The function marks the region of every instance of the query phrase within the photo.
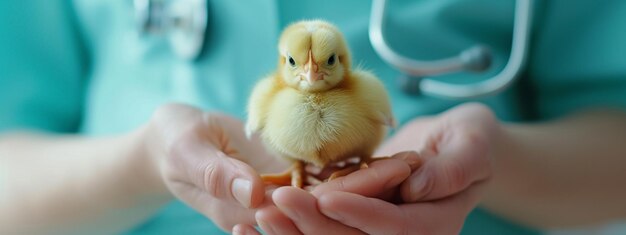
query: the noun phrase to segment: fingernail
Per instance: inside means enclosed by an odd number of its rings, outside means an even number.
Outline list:
[[[412,171],[417,169],[418,168],[422,165],[422,161],[419,157],[419,155],[418,153],[414,151],[411,151],[406,153],[406,157],[405,160],[410,167]]]
[[[416,170],[418,168],[422,165],[422,161],[419,157],[419,154],[415,151],[407,151],[399,153],[395,156],[396,156],[400,159],[406,162],[410,167],[412,171]]]
[[[238,178],[236,178],[232,183],[231,188],[231,192],[232,194],[238,202],[244,206],[244,207],[249,208],[251,203],[251,183],[249,180]]]

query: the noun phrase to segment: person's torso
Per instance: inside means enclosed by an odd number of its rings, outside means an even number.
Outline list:
[[[183,60],[176,56],[163,38],[141,37],[136,28],[132,1],[77,1],[75,6],[91,57],[90,84],[83,127],[83,133],[98,135],[128,131],[146,122],[158,106],[168,102],[183,102],[195,105],[207,110],[224,112],[245,120],[245,108],[250,91],[258,80],[275,69],[278,54],[276,46],[279,33],[286,25],[301,19],[324,19],[336,24],[345,35],[353,54],[354,66],[370,70],[379,76],[391,94],[394,115],[400,124],[417,117],[439,113],[461,102],[403,93],[396,82],[400,73],[381,60],[370,46],[368,28],[371,3],[358,0],[342,1],[209,1],[209,22],[202,55],[195,61]],[[477,81],[497,74],[505,66],[510,51],[514,2],[481,0],[417,1],[388,1],[387,22],[384,33],[392,47],[404,55],[424,59],[435,59],[451,56],[477,43],[488,45],[494,53],[493,66],[483,74],[455,74],[444,76],[443,80],[462,83]],[[594,24],[586,17],[570,23],[568,17],[575,17],[585,8],[608,10],[593,1],[588,1],[587,6],[570,9],[558,9],[567,5],[566,1],[554,2],[548,7],[538,7],[546,22],[536,23],[529,64],[530,68],[516,87],[496,96],[477,100],[487,104],[494,109],[500,119],[515,121],[559,116],[553,107],[559,107],[567,92],[559,90],[564,82],[579,81],[583,85],[585,80],[576,71],[594,71],[584,60],[574,42],[568,41],[563,46],[561,40],[577,40],[568,38],[568,30],[575,30],[576,24]],[[143,234],[198,233],[216,232],[220,231],[201,215],[179,202],[173,202],[153,218],[132,231]],[[462,234],[533,234],[537,232],[500,219],[478,208],[468,218]],[[625,67],[600,66],[606,71],[626,75]],[[584,68],[567,68],[571,63]],[[581,40],[593,36],[585,34]],[[589,43],[577,42],[590,47]]]

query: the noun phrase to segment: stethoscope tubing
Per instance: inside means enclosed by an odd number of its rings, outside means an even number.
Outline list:
[[[402,56],[390,47],[384,38],[383,29],[385,22],[385,13],[386,0],[374,0],[373,3],[369,27],[369,35],[371,43],[374,49],[385,62],[407,75],[415,81],[401,82],[401,90],[410,91],[414,94],[421,94],[450,99],[475,99],[498,94],[506,89],[515,82],[525,65],[528,52],[529,41],[531,33],[533,0],[517,0],[516,2],[511,52],[507,63],[501,72],[490,78],[474,84],[453,84],[439,81],[427,76],[433,76],[466,71],[484,71],[490,66],[491,56],[489,49],[484,46],[478,45],[469,48],[461,52],[458,56],[432,61],[422,61]]]

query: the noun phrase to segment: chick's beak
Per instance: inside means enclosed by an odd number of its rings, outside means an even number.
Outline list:
[[[313,84],[315,82],[319,80],[322,80],[323,78],[319,72],[318,74],[318,69],[319,69],[318,65],[314,62],[314,59],[312,54],[310,50],[309,52],[309,56],[308,61],[305,65],[304,68],[305,74],[304,74],[306,79],[309,84]]]

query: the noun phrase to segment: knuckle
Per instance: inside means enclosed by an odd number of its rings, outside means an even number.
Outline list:
[[[189,109],[191,107],[178,103],[167,103],[156,108],[155,112],[153,114],[153,118],[157,123],[161,123],[166,122],[171,118],[171,116],[179,114],[181,110],[185,109]]]
[[[484,132],[481,131],[476,128],[476,126],[466,126],[461,129],[460,136],[462,139],[466,141],[470,146],[486,146],[488,143],[488,139]]]
[[[171,110],[173,106],[180,106],[177,104],[171,104],[164,107],[160,107],[150,124],[155,129],[153,134],[158,141],[156,141],[156,145],[168,156],[174,158],[184,156],[202,138],[202,130],[205,129],[202,122],[195,118],[198,113],[194,112],[189,108],[190,113],[184,114],[179,112],[165,111],[159,111],[162,110]]]
[[[170,136],[171,140],[166,140],[163,147],[165,152],[166,157],[166,161],[170,164],[176,164],[182,161],[185,156],[191,154],[192,149],[197,148],[197,147],[193,145],[197,142],[197,137],[195,133],[191,129],[183,131],[176,136]]]
[[[203,172],[203,177],[202,175],[203,182],[202,184],[209,195],[220,198],[224,195],[225,188],[222,182],[225,180],[224,174],[224,170],[222,166],[219,161],[211,161],[204,167]]]
[[[335,178],[336,184],[336,190],[339,191],[345,192],[349,189],[346,183],[346,177],[341,177],[336,179]]]

